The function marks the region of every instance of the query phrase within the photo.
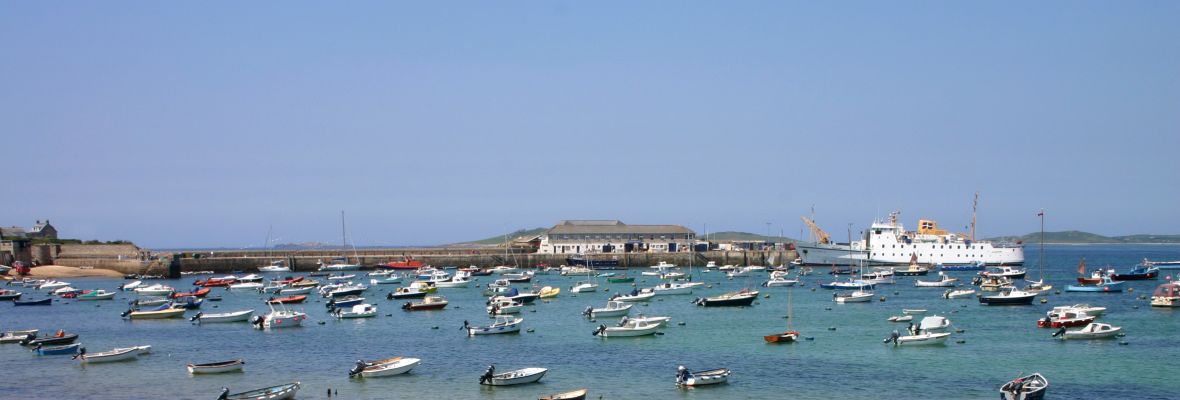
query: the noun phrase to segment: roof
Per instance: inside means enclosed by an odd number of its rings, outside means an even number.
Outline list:
[[[50,223],[49,225],[49,220],[44,220],[46,221],[37,221],[37,224],[32,227],[32,232],[40,232],[46,227],[51,227]]]
[[[623,233],[646,234],[690,234],[695,232],[685,227],[678,225],[628,225],[616,220],[567,220],[561,222],[546,232],[550,235],[555,234],[612,234]]]
[[[24,228],[18,227],[0,227],[0,237],[7,239],[27,238],[27,233]]]

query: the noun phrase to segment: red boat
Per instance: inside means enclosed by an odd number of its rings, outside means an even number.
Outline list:
[[[290,277],[286,279],[282,280],[277,280],[271,282],[276,285],[280,284],[284,284],[288,285],[294,283],[303,281],[305,278],[301,276],[299,277]]]
[[[799,337],[799,332],[795,331],[786,331],[786,332],[764,336],[764,340],[769,343],[788,343],[797,341]]]
[[[379,265],[380,267],[393,269],[414,270],[418,269],[425,266],[425,263],[419,260],[407,259],[403,261],[391,261],[384,264]]]
[[[210,293],[211,288],[205,287],[198,290],[193,291],[189,292],[179,293],[175,293],[170,297],[176,298],[188,296],[200,298],[203,298]]]
[[[1041,328],[1050,328],[1073,327],[1084,326],[1094,321],[1096,317],[1088,315],[1084,313],[1075,312],[1070,312],[1046,317],[1037,321],[1037,326]]]
[[[210,278],[205,280],[198,280],[194,282],[194,286],[211,287],[226,287],[237,282],[237,279],[230,279]]]
[[[287,304],[301,303],[306,300],[307,296],[305,295],[298,295],[296,296],[292,296],[280,298],[273,298],[267,301],[267,303]]]

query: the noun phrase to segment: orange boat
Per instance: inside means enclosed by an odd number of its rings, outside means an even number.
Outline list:
[[[211,289],[205,287],[198,290],[189,292],[181,293],[175,293],[170,297],[175,298],[189,296],[203,298],[210,293]]]
[[[226,287],[237,282],[237,279],[230,279],[211,278],[204,280],[200,280],[194,281],[194,285],[198,286],[207,287]]]
[[[782,333],[769,335],[764,336],[764,340],[769,343],[787,343],[797,341],[799,337],[799,332],[795,331],[787,331]]]
[[[271,282],[276,285],[281,284],[291,284],[302,281],[306,278],[302,276],[298,277],[290,277],[286,279],[282,280],[277,280]]]
[[[407,259],[403,261],[391,261],[384,264],[380,265],[380,267],[393,269],[403,269],[407,270],[414,269],[418,269],[426,265],[420,260]]]
[[[298,295],[296,296],[292,296],[280,298],[274,298],[267,300],[267,304],[288,304],[301,303],[306,300],[307,296],[305,295]]]

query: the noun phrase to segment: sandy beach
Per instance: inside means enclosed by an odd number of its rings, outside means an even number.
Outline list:
[[[103,269],[85,269],[74,267],[51,265],[45,265],[32,268],[29,277],[38,278],[65,278],[88,277],[103,277],[120,278],[124,275],[118,271]],[[10,272],[10,276],[15,277],[15,274]]]

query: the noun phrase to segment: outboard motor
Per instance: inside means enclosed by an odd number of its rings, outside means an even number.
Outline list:
[[[582,313],[585,316],[589,317],[592,315],[593,307],[591,306],[587,306]]]
[[[365,362],[361,360],[357,360],[357,361],[353,368],[349,372],[349,377],[355,376],[361,373],[367,366]]]
[[[600,324],[595,331],[592,332],[592,335],[597,336],[597,335],[601,335],[607,328],[604,324]]]
[[[130,315],[134,310],[129,308],[129,309],[121,313],[121,317],[126,317]]]
[[[1063,327],[1056,332],[1051,335],[1055,338],[1063,335],[1066,333],[1066,329],[1067,328]]]
[[[393,300],[394,298],[394,296],[392,292],[388,292],[386,296],[387,300]]]
[[[895,342],[893,343],[897,344],[897,341],[900,336],[899,332],[897,330],[893,330],[891,333],[889,338],[884,339],[883,343]]]
[[[190,321],[196,322],[203,314],[203,312],[199,312],[190,318]]]
[[[224,400],[228,399],[229,390],[227,387],[223,387],[221,393],[217,399],[218,400]]]
[[[677,371],[676,378],[678,384],[684,383],[688,379],[689,375],[687,368],[682,365],[677,367]]]
[[[255,325],[257,329],[262,329],[264,326],[264,322],[265,318],[261,316],[254,316],[252,320],[251,319],[251,324]]]
[[[470,325],[468,320],[464,320],[462,325],[461,330],[465,330],[469,329]]]
[[[484,384],[486,382],[490,382],[494,374],[495,369],[494,365],[490,365],[483,375],[481,375],[480,380],[480,384]]]

